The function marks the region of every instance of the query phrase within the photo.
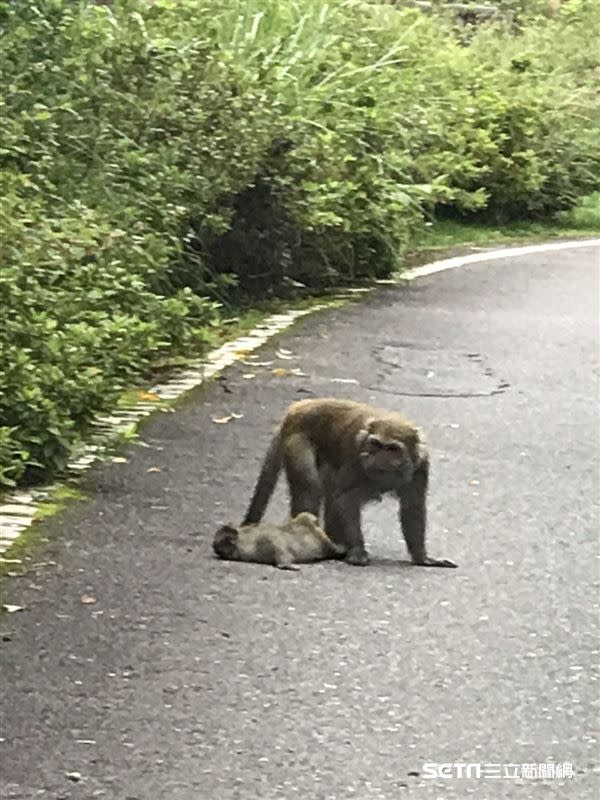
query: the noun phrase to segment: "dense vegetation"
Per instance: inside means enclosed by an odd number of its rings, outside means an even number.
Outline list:
[[[189,351],[209,338],[221,305],[276,288],[287,276],[314,286],[390,273],[415,232],[430,213],[485,214],[497,221],[544,215],[570,207],[596,187],[600,166],[597,33],[600,22],[600,3],[572,0],[553,21],[539,19],[518,28],[483,26],[467,38],[445,21],[412,9],[347,0],[329,4],[314,0],[227,0],[131,0],[104,4],[35,0],[25,3],[0,2],[1,49],[1,219],[0,484],[59,468],[96,411],[111,402],[116,392],[159,356]]]

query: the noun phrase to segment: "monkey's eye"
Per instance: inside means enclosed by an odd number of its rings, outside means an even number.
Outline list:
[[[384,448],[383,443],[376,437],[370,434],[368,438],[368,443],[371,449],[375,450],[379,450]]]
[[[385,449],[389,451],[400,452],[403,448],[401,444],[397,442],[392,442],[386,445],[385,444]]]

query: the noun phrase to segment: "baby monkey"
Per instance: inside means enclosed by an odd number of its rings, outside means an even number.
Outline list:
[[[335,544],[318,525],[316,517],[310,513],[304,511],[282,525],[266,524],[258,524],[244,525],[238,528],[226,524],[217,531],[213,543],[214,551],[221,559],[270,564],[280,569],[299,570],[297,564],[344,557],[346,550],[343,546]]]

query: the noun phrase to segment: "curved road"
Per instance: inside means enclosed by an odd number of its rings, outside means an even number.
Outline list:
[[[592,798],[598,796],[599,446],[599,250],[585,248],[465,267],[379,292],[360,304],[308,317],[261,351],[261,361],[283,346],[298,356],[279,365],[300,367],[305,376],[277,377],[264,367],[249,381],[243,363],[227,371],[227,381],[198,392],[173,414],[159,414],[142,429],[147,447],[131,446],[127,463],[104,465],[86,474],[90,500],[43,524],[51,543],[36,558],[58,563],[4,583],[7,602],[23,604],[24,612],[1,617],[1,798],[144,800],[320,800],[424,798]],[[300,573],[216,561],[211,555],[210,536],[218,523],[242,517],[271,430],[290,400],[311,395],[346,396],[406,411],[427,430],[433,454],[429,533],[430,554],[458,561],[458,571],[408,568],[393,505],[385,502],[367,509],[366,530],[373,563],[366,570],[332,562],[303,567]],[[431,777],[432,763],[480,763],[482,778]],[[528,764],[571,764],[574,778],[527,778]],[[283,515],[284,490],[279,488],[270,516]],[[211,421],[232,411],[245,415],[224,425]],[[96,603],[81,603],[83,594],[94,595]]]

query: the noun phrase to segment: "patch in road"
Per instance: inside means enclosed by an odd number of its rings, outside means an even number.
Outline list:
[[[370,389],[395,395],[430,397],[467,397],[490,396],[502,393],[509,387],[508,383],[497,376],[481,354],[476,352],[463,353],[455,351],[427,348],[414,343],[387,343],[372,350],[374,360],[384,368],[378,371],[376,383]]]

